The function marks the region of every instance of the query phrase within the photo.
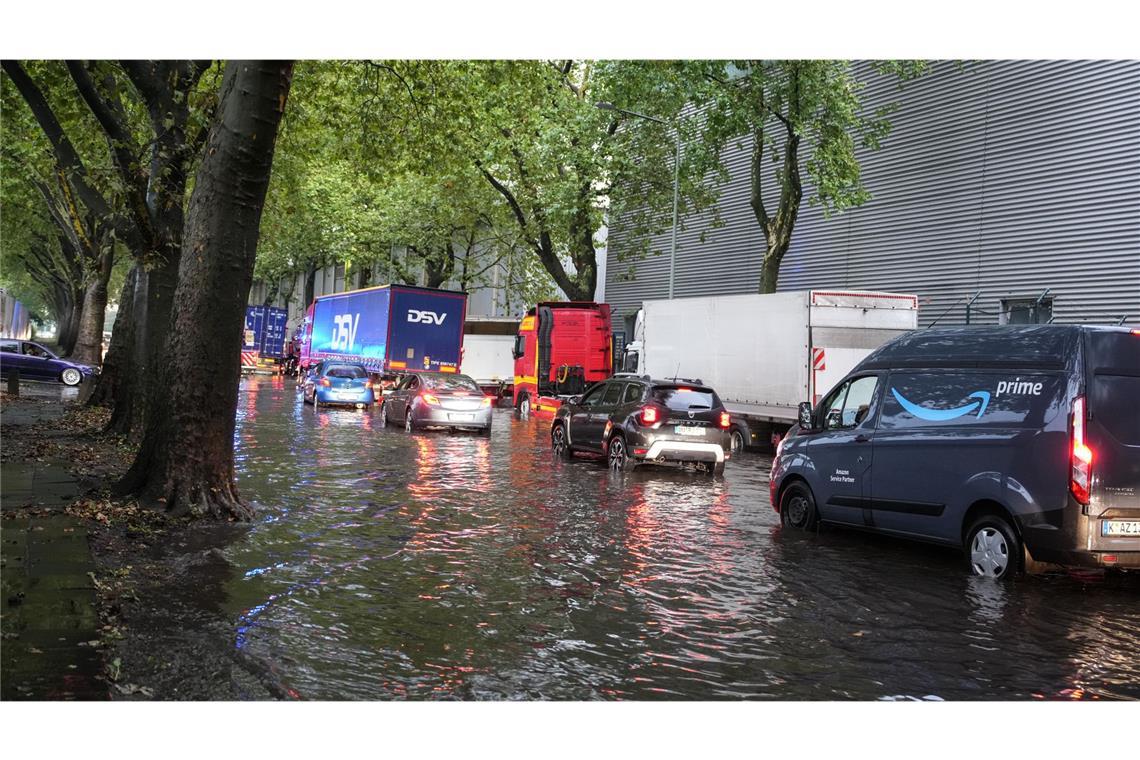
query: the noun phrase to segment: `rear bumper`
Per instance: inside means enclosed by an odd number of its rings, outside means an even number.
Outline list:
[[[374,401],[374,394],[370,389],[355,391],[336,391],[325,388],[318,388],[315,392],[315,397],[321,404],[334,405],[347,405],[354,406],[358,404],[371,405]]]
[[[482,429],[490,426],[492,418],[492,407],[484,407],[472,411],[456,410],[419,405],[412,411],[413,417],[418,424],[428,426],[439,426]]]
[[[1033,558],[1039,561],[1070,567],[1097,568],[1115,568],[1133,570],[1140,570],[1140,551],[1058,551],[1044,550],[1034,551],[1030,549]]]
[[[660,460],[682,462],[714,462],[719,464],[725,462],[725,451],[723,446],[716,444],[687,441],[656,440],[649,447],[644,455],[634,455],[639,460],[651,461]]]

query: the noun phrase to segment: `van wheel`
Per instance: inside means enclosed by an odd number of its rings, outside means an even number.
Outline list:
[[[784,524],[799,530],[808,531],[815,529],[818,523],[818,513],[811,490],[807,485],[801,482],[796,482],[789,486],[785,491],[781,499],[781,518]]]
[[[1006,581],[1017,573],[1022,551],[1021,544],[1014,531],[1005,519],[991,514],[981,518],[973,524],[966,534],[965,547],[968,565],[972,574]]]
[[[745,447],[745,438],[744,434],[738,426],[732,430],[730,438],[730,453],[734,455],[741,453]]]

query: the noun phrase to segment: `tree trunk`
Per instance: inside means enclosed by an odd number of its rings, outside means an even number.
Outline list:
[[[70,356],[75,347],[81,315],[82,299],[76,297],[76,293],[69,288],[64,300],[63,313],[57,316],[59,327],[57,337],[57,342],[61,356]]]
[[[125,434],[130,432],[129,420],[130,416],[131,395],[120,396],[119,389],[130,385],[135,347],[135,324],[134,303],[139,267],[136,263],[129,271],[120,294],[118,311],[112,330],[111,342],[100,373],[93,390],[87,401],[88,406],[115,406],[107,431]],[[124,416],[128,422],[124,425],[122,419],[115,418]]]
[[[76,346],[72,356],[75,361],[93,366],[99,366],[103,361],[102,344],[108,295],[108,283],[112,272],[114,260],[112,252],[108,250],[100,254],[96,260],[98,270],[90,274],[91,278],[85,289],[82,313]]]
[[[143,442],[136,460],[120,485],[120,491],[137,493],[143,504],[163,504],[170,513],[230,519],[249,519],[253,511],[239,499],[233,480],[233,443],[240,365],[240,346],[264,199],[269,180],[276,135],[291,80],[291,62],[232,61],[227,64],[218,107],[189,206],[174,306],[165,381],[148,408]]]
[[[768,247],[763,258],[760,289],[760,293],[764,294],[775,293],[777,290],[779,271],[782,259],[788,247],[787,245],[778,245],[774,247]]]

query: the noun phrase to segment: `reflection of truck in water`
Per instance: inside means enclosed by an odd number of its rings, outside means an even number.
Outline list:
[[[609,305],[590,302],[544,302],[530,309],[520,323],[514,346],[514,405],[524,417],[534,410],[555,411],[565,397],[582,393],[585,388],[612,375],[613,359],[611,312]]]
[[[913,295],[856,291],[825,291],[823,290],[646,301],[637,318],[633,339],[626,347],[622,370],[655,378],[694,377],[717,390],[732,417],[732,447],[775,445],[797,418],[797,405],[803,401],[815,402],[875,348],[917,325],[917,297]]]
[[[299,366],[304,371],[320,360],[331,359],[362,365],[373,373],[399,373],[423,371],[458,372],[461,358],[466,301],[466,293],[398,285],[387,285],[317,297],[309,307],[300,331]]]
[[[464,333],[461,372],[474,379],[486,395],[499,399],[512,397],[514,381],[514,360],[512,352],[519,323],[518,318],[470,317],[464,322]]]

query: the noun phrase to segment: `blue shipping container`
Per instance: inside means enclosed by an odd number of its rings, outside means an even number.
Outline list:
[[[312,306],[312,321],[308,353],[310,362],[326,359],[338,359],[362,364],[373,371],[458,371],[462,344],[462,330],[465,317],[466,293],[402,286],[383,286],[321,297]]]

